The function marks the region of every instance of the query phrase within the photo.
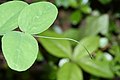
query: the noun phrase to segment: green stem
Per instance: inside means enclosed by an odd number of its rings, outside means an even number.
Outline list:
[[[46,36],[42,36],[34,35],[34,37],[37,37],[49,39],[62,40],[67,40],[75,42],[78,44],[81,44],[85,49],[89,55],[92,60],[93,58],[93,57],[85,46],[76,40],[69,38],[59,38]]]

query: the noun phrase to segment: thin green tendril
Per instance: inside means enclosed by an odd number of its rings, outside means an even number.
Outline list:
[[[93,58],[93,57],[90,53],[85,46],[76,40],[69,38],[59,38],[46,36],[42,36],[34,35],[34,37],[37,37],[49,39],[62,40],[67,40],[75,42],[78,44],[81,44],[85,49],[89,55],[92,60]]]

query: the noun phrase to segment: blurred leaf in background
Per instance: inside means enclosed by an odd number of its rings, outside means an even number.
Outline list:
[[[83,33],[84,36],[95,35],[99,34],[97,33],[102,33],[100,34],[106,35],[108,33],[109,23],[109,17],[106,13],[105,15],[99,16],[88,16],[86,19],[86,23],[85,28],[84,26],[81,30],[81,35]]]
[[[58,57],[66,57],[70,58],[72,53],[71,52],[71,47],[69,41],[65,40],[61,40],[57,39],[57,40],[53,38],[54,39],[50,38],[52,39],[43,38],[39,38],[40,43],[41,43],[48,52],[51,52],[49,53]],[[51,31],[46,31],[41,34],[39,35],[42,36],[54,37],[59,38],[63,38],[65,37],[61,35]]]
[[[82,59],[79,61],[78,62],[80,66],[81,66],[83,70],[87,71],[87,72],[99,77],[109,78],[113,78],[114,76],[110,68],[109,63],[102,61],[104,62],[99,61],[95,61],[94,59],[94,61],[87,58],[83,58],[85,59]]]
[[[70,20],[73,25],[77,25],[80,21],[82,17],[82,15],[80,11],[78,10],[74,12],[73,12],[70,17]]]
[[[113,0],[98,0],[103,4],[107,4],[111,2]]]
[[[96,49],[98,49],[99,46],[99,37],[96,36],[89,36],[89,37],[86,37],[81,40],[80,40],[80,43],[75,48],[73,53],[74,53],[73,55],[75,60],[78,60],[87,55],[89,55],[89,53],[92,54]],[[88,49],[86,50],[86,49]],[[89,50],[87,51],[87,50]],[[88,52],[89,51],[89,53]],[[94,44],[93,43],[94,43]],[[86,48],[86,49],[85,48]],[[90,57],[90,56],[89,57]]]
[[[58,79],[56,80],[83,80],[83,75],[81,70],[76,64],[68,62],[69,63],[65,63],[59,70],[57,75]]]

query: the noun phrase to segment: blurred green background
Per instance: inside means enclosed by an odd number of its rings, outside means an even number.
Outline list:
[[[0,80],[120,80],[120,0],[20,0],[22,1],[26,1],[27,3],[31,3],[41,1],[47,1],[51,2],[56,5],[59,11],[58,17],[57,18],[55,22],[50,28],[50,29],[38,35],[46,36],[62,38],[69,38],[74,39],[81,42],[78,44],[74,42],[66,40],[59,40],[49,39],[37,38],[37,39],[39,43],[39,52],[38,57],[36,61],[31,68],[26,71],[22,72],[17,72],[12,70],[7,66],[6,62],[2,53],[2,51],[0,51]],[[13,1],[11,0],[0,0],[1,4],[8,1]],[[13,0],[16,1],[21,1],[19,0]]]

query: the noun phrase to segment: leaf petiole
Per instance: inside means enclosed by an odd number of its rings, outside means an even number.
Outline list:
[[[85,46],[78,41],[70,38],[59,38],[46,36],[42,36],[34,35],[34,37],[44,38],[49,39],[62,40],[67,40],[75,42],[78,44],[81,44],[87,52],[91,59],[93,59],[93,57]]]

